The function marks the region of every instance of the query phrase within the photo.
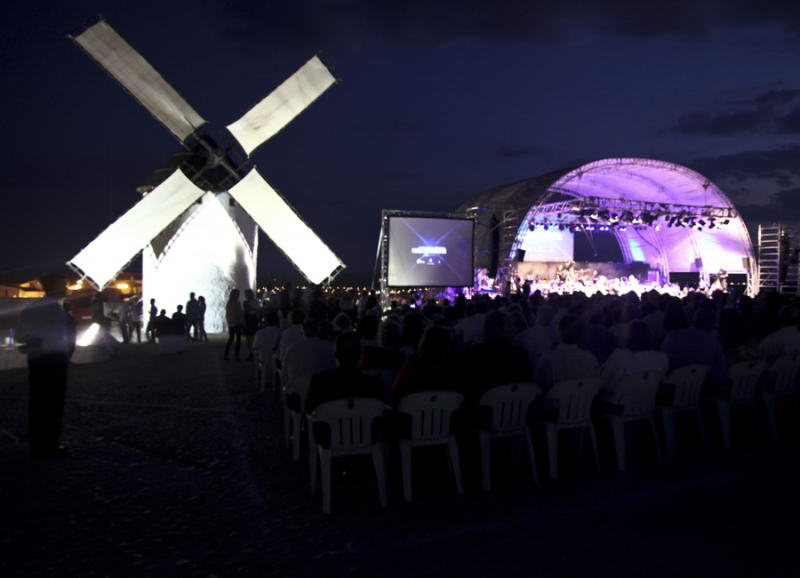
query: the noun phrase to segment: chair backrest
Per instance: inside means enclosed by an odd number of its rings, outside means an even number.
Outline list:
[[[663,372],[653,371],[645,371],[627,375],[622,378],[615,392],[619,395],[619,403],[624,406],[623,416],[630,417],[646,416],[654,412],[657,393],[664,376]]]
[[[767,366],[766,361],[745,361],[736,364],[730,367],[728,374],[731,381],[731,396],[730,398],[732,402],[752,402],[755,397],[758,383]]]
[[[769,369],[770,374],[773,374],[774,382],[773,390],[778,393],[788,393],[794,390],[795,384],[800,366],[800,354],[796,353],[783,355],[773,362]]]
[[[453,412],[464,404],[465,398],[459,393],[451,391],[435,390],[411,394],[402,398],[397,406],[398,412],[411,415],[411,427],[410,440],[434,440],[448,437],[450,433],[450,418]]]
[[[300,402],[300,413],[305,414],[305,402],[307,398],[310,387],[311,377],[310,375],[302,375],[294,378],[284,389],[284,396],[292,394],[296,394],[299,398]]]
[[[373,420],[383,415],[385,407],[382,401],[371,398],[348,398],[326,402],[318,406],[311,417],[312,422],[326,423],[330,427],[331,451],[343,453],[372,445],[372,426]]]
[[[581,425],[590,419],[592,403],[600,387],[600,380],[595,378],[564,380],[554,385],[545,395],[546,399],[558,401],[558,424],[563,425]]]
[[[675,389],[672,406],[676,407],[693,407],[698,405],[703,383],[705,381],[708,370],[708,366],[700,364],[692,364],[674,369],[664,380],[665,383],[673,385]]]
[[[507,432],[521,429],[527,426],[527,416],[530,405],[541,393],[541,387],[531,383],[511,383],[494,387],[484,392],[479,401],[479,406],[486,406],[492,408],[492,416],[491,429],[498,432]]]

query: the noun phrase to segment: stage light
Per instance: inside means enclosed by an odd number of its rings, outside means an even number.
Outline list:
[[[660,231],[662,227],[660,226],[662,225],[658,224],[655,226],[655,230],[658,231]]]
[[[706,223],[705,220],[701,219],[698,222],[699,225],[701,226],[705,226]]]
[[[726,220],[722,221],[722,224],[725,225],[729,224],[730,220],[728,219],[724,219]]]
[[[627,227],[625,226],[620,226],[619,229],[619,231],[626,231],[627,229]]]
[[[533,231],[535,228],[535,224],[532,220],[528,225],[529,227],[529,231]]]

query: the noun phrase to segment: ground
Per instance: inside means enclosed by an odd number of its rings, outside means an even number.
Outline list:
[[[132,345],[108,362],[71,368],[63,440],[72,450],[66,458],[33,461],[28,457],[25,439],[27,388],[24,369],[0,373],[0,576],[530,576],[800,576],[795,555],[799,502],[798,436],[790,426],[786,440],[772,444],[753,438],[747,426],[736,431],[734,451],[725,453],[716,446],[702,452],[688,430],[678,458],[660,466],[646,446],[631,455],[629,473],[613,472],[608,441],[600,436],[606,469],[596,474],[589,460],[565,460],[562,481],[533,484],[523,461],[513,466],[509,448],[498,447],[493,492],[481,492],[474,448],[463,447],[466,495],[457,497],[443,455],[433,450],[415,455],[415,501],[408,506],[402,500],[397,455],[390,456],[388,508],[380,509],[370,465],[358,459],[342,464],[334,480],[332,516],[322,514],[319,497],[309,493],[306,462],[293,463],[282,439],[281,411],[275,394],[258,392],[251,362],[222,361],[221,341],[191,345],[186,352],[163,356],[151,345]]]

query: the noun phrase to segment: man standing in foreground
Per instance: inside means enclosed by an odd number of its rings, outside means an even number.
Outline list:
[[[67,313],[62,309],[61,300],[66,296],[66,278],[60,275],[45,275],[40,280],[46,296],[25,306],[18,323],[17,334],[21,350],[28,358],[30,392],[29,397],[29,426],[30,452],[33,457],[54,457],[65,453],[65,448],[59,444],[69,361],[75,345],[75,333]]]

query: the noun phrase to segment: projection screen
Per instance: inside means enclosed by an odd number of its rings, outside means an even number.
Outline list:
[[[335,83],[335,78],[316,55],[237,121],[226,127],[238,141],[248,155],[261,144],[278,132]]]
[[[102,67],[109,73],[182,142],[195,130],[206,122],[148,62],[109,25],[105,21],[101,20],[72,39],[80,46]]]
[[[229,191],[234,198],[306,278],[310,282],[316,284],[321,283],[343,265],[342,261],[337,257],[257,171],[253,169]]]
[[[111,281],[124,266],[157,235],[205,193],[193,184],[180,170],[176,170],[170,177],[148,194],[106,229],[74,258],[68,264],[82,274],[97,287],[101,288]]]
[[[457,218],[389,216],[388,221],[388,286],[393,287],[465,287],[473,284],[473,233],[474,223],[473,219]]]

